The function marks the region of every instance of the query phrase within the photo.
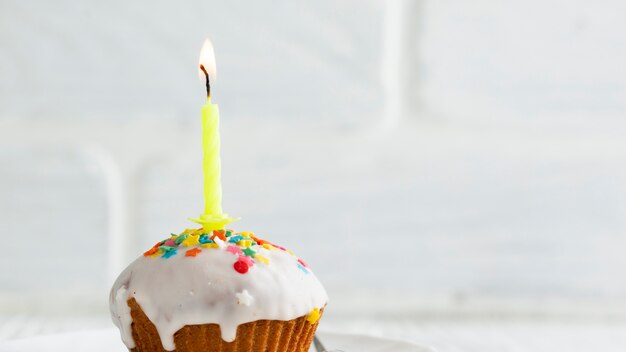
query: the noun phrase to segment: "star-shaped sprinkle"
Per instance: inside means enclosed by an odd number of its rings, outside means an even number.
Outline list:
[[[240,235],[234,235],[236,236],[229,237],[228,242],[232,243],[236,243],[244,239],[244,237]]]
[[[321,317],[320,310],[319,308],[313,308],[315,309],[311,310],[307,316],[306,320],[311,324],[315,324],[320,318]]]
[[[248,291],[244,289],[244,290],[240,292],[235,294],[235,295],[237,299],[237,303],[242,305],[249,306],[251,305],[254,299],[249,293]]]
[[[213,240],[210,239],[208,235],[204,234],[199,237],[199,243],[203,244],[206,243],[213,243]]]
[[[145,256],[149,256],[154,254],[158,251],[158,247],[154,247],[149,250],[145,252],[144,253],[143,255]]]
[[[180,245],[189,235],[185,233],[183,233],[175,239],[175,241],[176,245]]]
[[[247,256],[250,257],[255,257],[256,252],[249,247],[245,248],[244,248],[242,252]]]
[[[262,255],[258,254],[256,254],[254,258],[255,258],[255,260],[259,262],[264,264],[269,265],[269,259],[266,257]]]
[[[169,238],[171,239],[166,240],[164,244],[165,246],[169,246],[173,247],[177,246],[176,241],[175,243],[175,239]]]
[[[211,239],[215,240],[216,237],[222,240],[222,241],[226,241],[225,232],[224,230],[214,230],[213,232],[213,236],[212,234]]]
[[[189,235],[182,243],[183,245],[187,247],[191,247],[195,245],[199,244],[199,236],[197,235]]]
[[[239,256],[243,255],[242,249],[236,246],[232,246],[232,245],[227,247],[226,251]]]
[[[204,248],[219,248],[219,245],[216,243],[205,243],[200,245]]]
[[[245,248],[246,247],[250,247],[252,245],[252,241],[250,240],[242,240],[238,242],[238,245]]]
[[[161,257],[167,259],[177,254],[177,251],[174,249],[173,249],[165,252]]]
[[[257,244],[262,245],[266,243],[267,242],[263,240],[254,236],[255,235],[251,235],[251,237]]]
[[[268,250],[275,250],[276,248],[272,245],[266,242],[262,244],[263,248],[267,249]]]
[[[240,256],[239,259],[247,264],[251,267],[253,266],[255,262],[254,261],[251,257],[245,256]]]
[[[188,250],[185,252],[185,256],[188,257],[196,257],[196,255],[202,252],[202,250],[198,248],[195,248]]]

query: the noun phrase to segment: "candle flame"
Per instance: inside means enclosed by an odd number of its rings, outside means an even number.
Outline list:
[[[206,38],[201,49],[200,53],[198,69],[199,77],[203,82],[206,78],[204,73],[200,67],[203,66],[207,72],[210,78],[211,83],[215,82],[217,77],[216,74],[216,64],[214,50],[213,46],[210,40]]]

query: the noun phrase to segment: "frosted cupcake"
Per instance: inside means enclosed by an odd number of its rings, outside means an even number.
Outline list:
[[[202,229],[185,231],[159,242],[124,270],[114,284],[110,294],[110,310],[113,321],[120,330],[123,341],[131,351],[217,351],[250,352],[254,351],[303,352],[308,350],[328,298],[323,287],[309,266],[292,252],[280,246],[261,239],[248,232],[236,233],[230,230],[218,230],[207,233]]]

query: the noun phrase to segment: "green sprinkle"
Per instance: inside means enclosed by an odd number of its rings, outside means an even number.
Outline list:
[[[243,249],[243,252],[246,256],[253,257],[255,256],[256,252],[254,251],[249,247]]]
[[[175,239],[175,243],[178,245],[184,241],[188,236],[188,234],[183,234],[181,235]]]

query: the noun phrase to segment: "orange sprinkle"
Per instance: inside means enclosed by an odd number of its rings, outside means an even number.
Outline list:
[[[194,257],[199,253],[203,251],[198,248],[194,248],[189,250],[188,249],[185,253],[185,256],[190,257]]]
[[[262,245],[267,242],[263,240],[258,238],[253,234],[250,236],[258,245]]]
[[[149,256],[156,253],[158,251],[158,247],[154,247],[149,250],[143,253],[145,254],[142,255],[146,256]]]
[[[215,230],[214,229],[213,234],[211,237],[211,238],[213,241],[216,236],[219,237],[222,241],[226,241],[225,232],[224,230]]]

